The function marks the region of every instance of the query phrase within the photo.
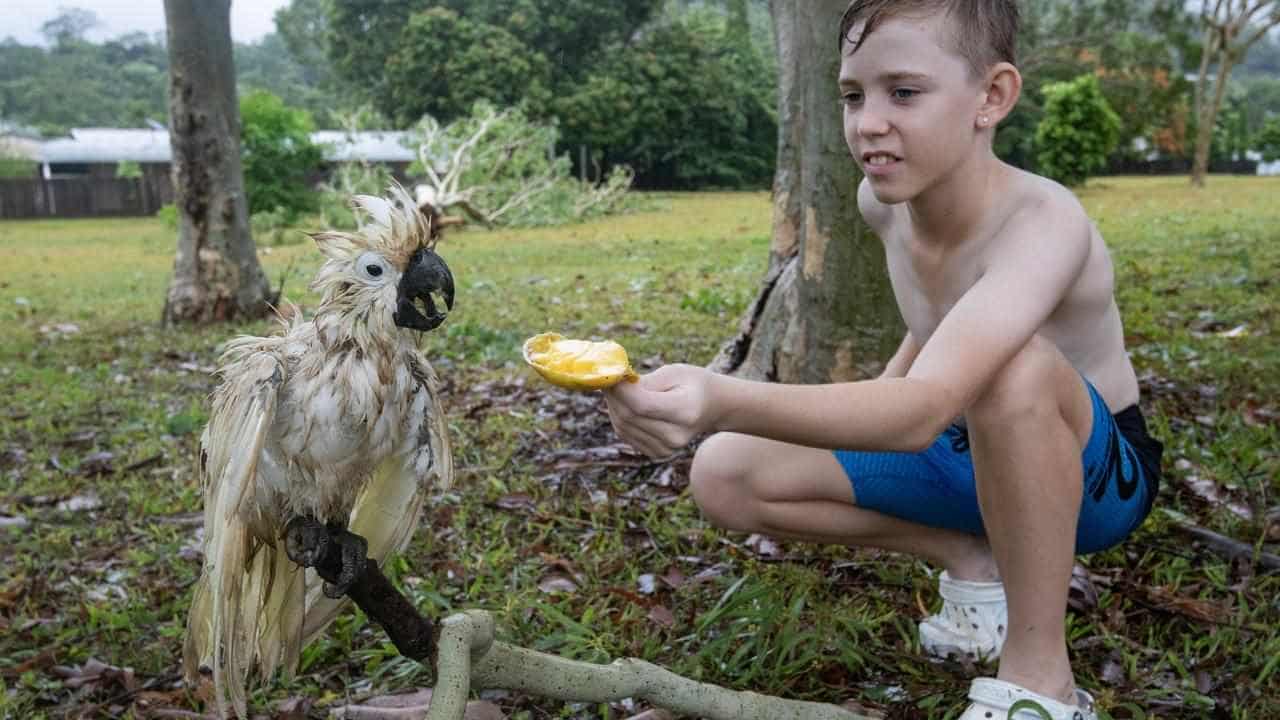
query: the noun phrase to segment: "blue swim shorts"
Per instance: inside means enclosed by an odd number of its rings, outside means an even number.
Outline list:
[[[975,477],[966,428],[953,424],[928,448],[920,453],[835,451],[835,455],[851,481],[858,506],[923,525],[951,529],[979,535],[985,534],[976,493]],[[1076,552],[1084,555],[1117,545],[1142,523],[1150,511],[1159,486],[1162,444],[1149,435],[1141,412],[1135,404],[1113,415],[1094,387],[1086,381],[1093,405],[1093,427],[1082,457],[1084,483],[1077,527]]]

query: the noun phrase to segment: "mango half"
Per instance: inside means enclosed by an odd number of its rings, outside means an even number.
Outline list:
[[[639,378],[630,365],[626,351],[621,345],[613,341],[596,342],[566,338],[556,333],[543,333],[527,339],[523,346],[523,355],[526,362],[545,379],[556,385],[570,390],[587,391],[608,388],[621,381],[636,382]]]

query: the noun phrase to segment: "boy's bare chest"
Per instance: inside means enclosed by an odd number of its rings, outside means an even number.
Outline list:
[[[921,342],[926,341],[950,310],[981,276],[985,258],[979,248],[973,247],[942,249],[928,247],[907,238],[897,237],[886,243],[886,253],[890,280],[899,308],[910,331]]]

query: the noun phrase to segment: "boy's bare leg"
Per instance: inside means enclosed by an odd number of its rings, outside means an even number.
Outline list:
[[[1081,378],[1053,344],[1037,336],[1004,367],[967,414],[978,496],[989,541],[1003,580],[1008,604],[1009,632],[1000,658],[999,678],[1063,702],[1074,703],[1075,687],[1067,653],[1065,633],[1065,610],[1074,558],[1076,526],[1082,495],[1082,448],[1088,439],[1092,423],[1092,403]]]
[[[939,565],[957,580],[987,581],[999,578],[991,551],[983,538],[951,530],[931,528],[856,506],[852,486],[841,465],[830,451],[737,434],[719,433],[700,444],[691,471],[692,492],[704,515],[715,525],[731,530],[755,532],[804,541],[871,547],[913,554]]]

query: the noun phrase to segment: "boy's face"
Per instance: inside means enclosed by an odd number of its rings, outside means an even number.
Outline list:
[[[846,44],[840,69],[840,90],[844,103],[844,127],[846,140],[854,158],[865,173],[878,200],[890,204],[911,200],[954,168],[970,153],[977,137],[975,124],[984,96],[982,84],[971,77],[966,61],[949,46],[945,14],[937,13],[927,17],[895,16],[882,20],[853,55]],[[850,37],[857,37],[863,26],[855,25]]]

